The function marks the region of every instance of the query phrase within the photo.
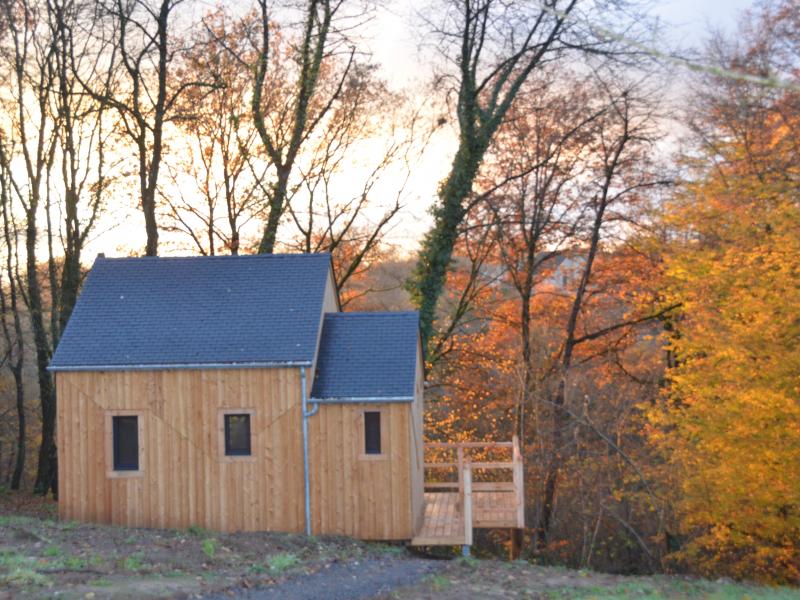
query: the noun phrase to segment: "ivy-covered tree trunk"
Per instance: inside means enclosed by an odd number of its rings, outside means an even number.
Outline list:
[[[439,202],[432,212],[436,222],[424,238],[417,265],[407,287],[419,308],[422,343],[425,348],[433,336],[436,307],[443,290],[459,230],[467,212],[473,184],[488,148],[525,82],[548,54],[559,51],[562,47],[560,36],[563,32],[565,21],[579,0],[555,1],[549,8],[531,7],[511,16],[504,2],[493,0],[469,0],[462,2],[453,2],[450,28],[440,32],[454,50],[451,60],[457,65],[458,97],[456,110],[459,128],[459,146],[449,174],[439,191]]]
[[[450,175],[439,192],[439,203],[434,210],[434,225],[424,238],[417,265],[410,283],[412,297],[419,307],[421,332],[423,347],[426,347],[433,334],[433,325],[435,318],[436,305],[444,287],[455,244],[459,234],[459,227],[463,221],[466,211],[464,204],[472,190],[472,185],[483,157],[488,140],[476,147],[470,140],[463,138],[454,160]]]
[[[44,495],[51,490],[57,494],[57,462],[55,436],[56,402],[55,390],[51,376],[47,369],[51,355],[51,351],[43,315],[43,303],[36,262],[36,241],[37,225],[34,211],[39,202],[31,202],[32,210],[27,211],[28,223],[26,229],[27,275],[27,287],[29,308],[34,340],[40,396],[41,415],[42,423],[41,442],[38,459],[37,474],[34,486],[34,493]]]

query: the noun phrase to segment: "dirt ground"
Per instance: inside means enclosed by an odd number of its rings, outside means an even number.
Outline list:
[[[319,598],[342,600],[379,599],[383,600],[533,599],[619,599],[800,600],[800,590],[762,587],[725,581],[708,581],[672,576],[630,577],[554,567],[542,567],[519,561],[461,559],[431,560],[412,554],[402,546],[360,542],[343,537],[261,533],[220,534],[193,527],[187,530],[145,530],[56,521],[54,503],[28,496],[0,493],[0,598],[132,599],[185,598],[264,600],[301,600]]]
[[[366,560],[400,560],[411,558],[403,547],[359,542],[348,538],[331,536],[308,538],[301,535],[266,533],[221,534],[197,528],[185,530],[161,530],[133,529],[55,521],[53,503],[5,494],[0,507],[0,598],[154,598],[198,596],[230,588],[244,589],[276,585],[300,575],[305,576],[342,562],[348,563]]]

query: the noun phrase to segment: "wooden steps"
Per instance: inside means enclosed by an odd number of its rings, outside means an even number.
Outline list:
[[[426,482],[423,523],[418,533],[410,542],[413,546],[458,545],[468,547],[472,542],[472,532],[474,528],[505,528],[518,529],[524,527],[524,500],[521,455],[516,438],[511,443],[489,443],[471,442],[455,444],[426,444],[426,448],[455,451],[455,460],[425,463],[426,470],[457,470],[459,481],[441,482]],[[511,450],[511,460],[507,462],[471,462],[466,450],[488,448],[507,448]],[[511,481],[473,481],[473,472],[498,471],[511,474]]]

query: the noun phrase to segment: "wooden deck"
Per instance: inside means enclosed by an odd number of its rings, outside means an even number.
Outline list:
[[[412,545],[466,545],[466,530],[463,515],[463,507],[459,494],[450,492],[426,492],[424,496],[425,500],[425,513],[423,526],[418,534],[412,541]]]
[[[438,480],[426,482],[424,523],[410,544],[418,546],[443,545],[457,545],[468,546],[472,544],[472,532],[474,528],[524,528],[524,496],[522,462],[517,440],[506,443],[494,443],[426,444],[426,448],[438,452],[439,460],[425,463],[426,473],[433,474],[439,473]],[[504,449],[511,451],[511,461],[472,461],[471,452]],[[443,481],[442,471],[457,472],[457,481]],[[449,452],[456,455],[447,461],[440,458]]]

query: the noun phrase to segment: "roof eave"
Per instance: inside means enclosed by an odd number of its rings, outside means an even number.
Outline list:
[[[51,372],[103,371],[140,371],[163,370],[195,370],[212,369],[216,370],[233,369],[275,368],[296,367],[312,367],[312,361],[271,361],[266,362],[218,363],[192,363],[170,364],[142,364],[120,365],[86,365],[50,366],[46,369]]]
[[[338,397],[316,398],[313,397],[309,399],[309,403],[322,404],[375,403],[413,402],[415,398],[412,396],[396,396],[378,397],[374,396],[372,397]]]

